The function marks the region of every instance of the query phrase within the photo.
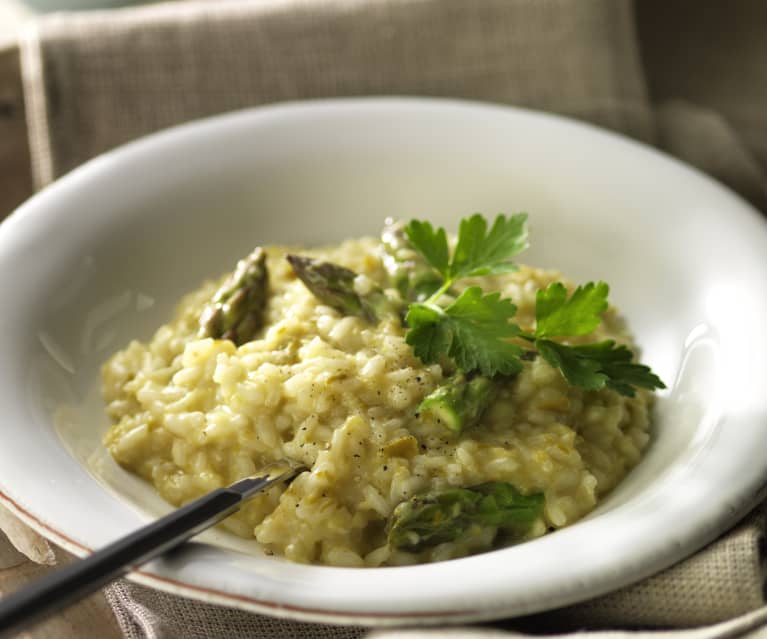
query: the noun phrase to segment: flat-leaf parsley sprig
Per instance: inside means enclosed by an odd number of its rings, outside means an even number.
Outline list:
[[[515,374],[521,370],[521,348],[509,340],[519,335],[520,327],[509,320],[516,312],[516,307],[511,300],[501,298],[499,293],[484,294],[479,286],[468,287],[453,301],[443,308],[439,303],[459,279],[480,275],[508,273],[518,268],[510,259],[527,247],[526,215],[498,216],[488,233],[485,218],[478,214],[461,221],[457,243],[451,260],[445,229],[435,230],[429,222],[412,220],[404,230],[412,245],[442,278],[442,285],[424,301],[409,304],[405,320],[409,327],[406,339],[418,357],[426,363],[438,362],[444,355],[453,360],[458,368],[467,373],[477,370],[486,376]]]
[[[552,366],[559,369],[569,384],[590,390],[596,390],[606,386],[626,396],[635,396],[634,386],[648,389],[665,388],[663,382],[647,366],[633,362],[633,353],[624,345],[618,345],[612,340],[573,346],[569,346],[553,341],[550,337],[573,337],[589,335],[601,324],[602,313],[607,309],[609,288],[605,282],[591,283],[577,287],[569,299],[564,284],[556,282],[536,293],[536,326],[533,334],[519,333],[521,337],[533,343],[538,353]]]
[[[461,221],[456,245],[451,257],[446,233],[443,228],[434,229],[429,222],[413,220],[405,227],[405,233],[412,246],[441,278],[442,284],[424,301],[409,304],[405,320],[409,328],[405,338],[418,357],[427,364],[442,362],[447,356],[463,374],[480,374],[488,377],[517,374],[522,368],[522,358],[528,356],[518,342],[529,342],[534,347],[526,351],[538,354],[559,371],[569,384],[590,390],[608,387],[624,395],[634,396],[636,387],[650,389],[665,388],[663,382],[646,366],[634,362],[633,352],[611,340],[573,346],[552,340],[586,336],[597,328],[607,307],[608,284],[591,282],[579,287],[568,297],[566,287],[557,281],[536,294],[536,324],[534,332],[526,333],[512,320],[517,310],[512,300],[501,298],[499,293],[485,294],[479,286],[469,286],[454,299],[448,293],[459,280],[468,277],[513,272],[518,266],[511,260],[528,246],[527,216],[521,213],[508,217],[499,214],[489,229],[486,221],[479,213]]]

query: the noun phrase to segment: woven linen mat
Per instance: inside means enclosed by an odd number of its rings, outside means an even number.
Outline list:
[[[655,0],[635,5],[626,0],[269,0],[174,3],[118,11],[54,15],[40,21],[25,33],[20,44],[33,173],[39,188],[93,156],[139,136],[179,122],[244,107],[293,99],[380,94],[449,96],[538,108],[589,121],[659,146],[721,179],[758,206],[765,205],[767,146],[767,85],[755,86],[767,62],[764,40],[750,25],[767,21],[767,6],[739,1],[717,9],[702,9],[688,0],[667,7]],[[471,628],[372,631],[371,637],[413,639],[420,636],[473,637],[610,628],[605,635],[620,635],[633,628],[697,628],[656,633],[702,637],[761,636],[767,613],[763,607],[765,507],[759,507],[733,530],[692,557],[651,578],[609,595],[550,613]],[[297,623],[200,603],[120,580],[105,591],[123,635],[130,638],[161,637],[358,637],[371,633],[369,629]],[[19,561],[8,541],[33,560],[48,564],[55,550],[0,510],[0,560]],[[722,56],[692,75],[690,55],[708,56],[705,43],[717,39]],[[735,27],[719,28],[738,9]],[[712,66],[728,77],[707,73]]]

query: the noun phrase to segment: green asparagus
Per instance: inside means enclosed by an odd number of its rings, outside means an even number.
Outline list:
[[[387,317],[399,317],[399,310],[394,302],[390,300],[382,289],[368,280],[364,285],[366,289],[364,293],[358,292],[355,285],[358,275],[353,271],[342,266],[299,255],[288,255],[287,258],[297,276],[315,297],[325,304],[334,308],[345,315],[359,316],[371,323],[375,323]]]
[[[402,221],[395,221],[391,218],[387,218],[381,237],[384,248],[383,261],[384,266],[390,277],[392,284],[400,293],[404,299],[411,301],[423,301],[442,285],[442,279],[433,268],[427,262],[419,252],[415,250],[405,234],[406,223]]]
[[[542,492],[523,496],[512,484],[500,482],[490,482],[468,488],[456,488],[415,497],[397,505],[388,523],[388,543],[395,549],[416,552],[447,542],[455,541],[475,529],[496,528],[496,536],[501,535],[508,544],[521,540],[529,531],[534,523],[542,514],[544,499]]]
[[[443,424],[449,429],[457,433],[476,424],[481,417],[484,411],[493,401],[497,395],[499,390],[500,379],[487,377],[480,375],[469,375],[457,374],[424,398],[417,409],[419,414],[429,416]]]
[[[218,339],[229,339],[238,346],[252,340],[263,324],[263,313],[267,298],[268,288],[268,271],[266,263],[266,254],[262,247],[257,247],[250,255],[239,261],[235,270],[217,291],[211,301],[206,307],[200,317],[199,337],[212,337]]]

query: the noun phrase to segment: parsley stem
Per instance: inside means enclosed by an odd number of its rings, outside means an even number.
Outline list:
[[[444,294],[448,291],[455,281],[452,279],[446,279],[437,291],[432,294],[423,304],[430,305],[436,305],[436,301]]]

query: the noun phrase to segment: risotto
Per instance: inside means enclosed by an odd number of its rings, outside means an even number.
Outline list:
[[[651,392],[640,388],[631,397],[607,387],[591,391],[571,384],[542,356],[523,357],[521,371],[495,379],[492,399],[468,428],[449,429],[438,414],[419,409],[425,399],[456,373],[445,362],[425,364],[406,340],[407,326],[395,312],[373,321],[361,314],[346,314],[312,294],[285,256],[296,249],[269,245],[262,250],[268,280],[259,327],[248,341],[200,336],[200,320],[225,279],[207,282],[181,300],[174,318],[145,343],[134,341],[103,365],[102,388],[112,425],[104,442],[119,464],[149,481],[166,500],[177,506],[258,471],[274,460],[293,459],[309,468],[288,485],[278,485],[254,497],[222,524],[233,533],[258,540],[265,550],[295,561],[342,566],[381,566],[445,560],[529,539],[571,524],[588,513],[638,462],[649,439]],[[448,502],[418,496],[472,495],[466,488],[478,487],[480,492],[509,485],[520,500],[540,496],[539,506],[513,536],[494,517],[463,527],[459,534],[435,535],[430,543],[409,531],[412,543],[392,543],[392,518],[397,509],[430,506],[430,525],[445,518],[433,509]],[[302,250],[302,255],[342,266],[356,274],[354,285],[359,294],[379,286],[390,299],[397,300],[380,241],[363,237],[320,249]],[[523,330],[532,330],[536,320],[536,292],[560,281],[571,292],[575,287],[557,272],[522,266],[514,272],[470,278],[456,287],[458,292],[470,284],[513,300],[517,307],[515,320]],[[601,323],[588,337],[589,342],[608,339],[631,346],[630,335],[612,306],[601,314]]]

